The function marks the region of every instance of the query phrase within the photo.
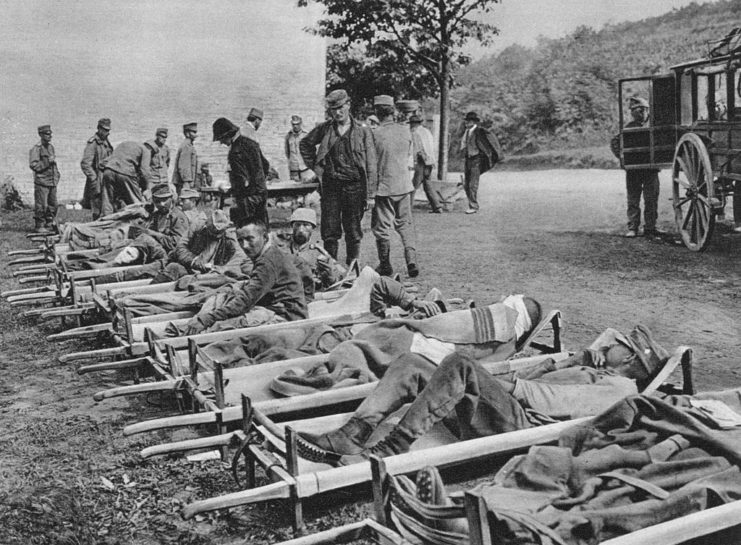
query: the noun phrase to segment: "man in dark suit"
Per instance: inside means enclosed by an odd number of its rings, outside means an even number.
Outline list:
[[[480,119],[476,112],[468,112],[465,117],[466,130],[461,141],[460,148],[465,157],[464,176],[464,189],[470,205],[465,214],[472,214],[478,212],[479,208],[477,197],[480,174],[489,170],[503,158],[500,145],[495,135],[490,131],[479,126]]]
[[[229,174],[232,194],[234,199],[234,206],[230,211],[231,218],[238,229],[251,221],[259,221],[268,224],[268,220],[266,207],[267,193],[265,174],[263,167],[260,148],[257,142],[241,134],[239,127],[224,117],[217,119],[213,125],[213,140],[229,147],[228,160],[230,170]]]

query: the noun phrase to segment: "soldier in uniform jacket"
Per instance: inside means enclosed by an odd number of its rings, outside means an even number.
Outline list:
[[[111,128],[111,120],[107,118],[102,118],[98,121],[97,132],[87,142],[81,162],[81,168],[86,177],[82,203],[83,208],[90,209],[94,220],[101,216],[102,209],[102,174],[103,170],[102,163],[112,153],[113,148],[108,139]]]
[[[37,128],[41,140],[29,152],[29,165],[34,174],[34,210],[35,232],[40,233],[47,233],[54,230],[57,207],[57,201],[56,188],[60,178],[60,174],[56,163],[55,150],[51,143],[52,133],[50,125],[43,125]]]

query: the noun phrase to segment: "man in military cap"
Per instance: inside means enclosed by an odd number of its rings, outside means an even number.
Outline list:
[[[473,214],[478,212],[479,206],[477,197],[480,175],[491,169],[498,162],[503,158],[501,148],[495,135],[479,125],[480,121],[477,112],[468,112],[464,120],[466,128],[459,147],[465,157],[464,172],[464,189],[470,205],[465,214]]]
[[[249,112],[244,125],[241,130],[242,135],[259,143],[257,133],[263,121],[263,111],[260,109],[252,107]]]
[[[184,186],[193,188],[198,170],[198,165],[197,154],[193,144],[197,136],[197,123],[192,122],[183,125],[183,133],[185,137],[177,152],[175,160],[175,166],[171,183],[175,186],[178,196]]]
[[[291,232],[288,236],[282,235],[277,236],[277,245],[286,252],[296,257],[295,264],[302,278],[305,295],[312,300],[314,292],[328,287],[340,280],[346,273],[345,269],[340,265],[320,246],[312,242],[312,235],[317,226],[317,214],[312,208],[296,208],[290,218]]]
[[[193,273],[217,271],[222,272],[226,268],[239,269],[242,262],[247,259],[234,234],[228,232],[229,224],[229,219],[223,211],[217,209],[211,212],[208,216],[205,223],[197,230],[192,230],[190,235],[180,239],[171,255],[171,261],[180,265],[184,269],[180,274],[172,275],[172,264],[167,266],[171,276],[178,277]],[[192,190],[184,189],[183,192]]]
[[[189,233],[193,233],[205,225],[207,217],[206,213],[200,208],[197,206],[200,199],[200,193],[194,189],[184,188],[180,194],[178,204],[181,209],[189,221]]]
[[[197,176],[195,185],[194,189],[199,190],[202,188],[210,188],[213,183],[213,178],[210,172],[210,167],[209,163],[202,163],[200,166],[200,171]]]
[[[158,185],[168,183],[168,170],[170,162],[170,150],[166,143],[168,132],[168,128],[157,128],[154,139],[144,143],[142,167],[143,174],[148,186],[152,188]]]
[[[415,191],[422,185],[426,196],[431,208],[430,213],[441,213],[442,209],[437,192],[432,189],[431,182],[431,175],[435,160],[433,137],[431,132],[422,124],[422,119],[418,114],[414,114],[409,117],[409,124],[412,137],[412,159],[414,166],[414,174],[412,179],[412,183]]]
[[[148,198],[150,189],[144,176],[143,164],[144,152],[144,146],[138,142],[127,141],[118,145],[103,163],[102,190],[102,215],[108,215],[127,205],[145,202]]]
[[[308,134],[302,127],[302,118],[296,114],[291,117],[291,130],[286,134],[285,141],[285,154],[288,162],[289,174],[290,179],[294,181],[309,181],[313,178],[313,174],[306,166],[301,155],[299,148],[299,141]]]
[[[378,184],[375,194],[375,205],[373,209],[371,227],[376,240],[379,264],[376,270],[381,276],[390,276],[394,273],[390,260],[391,229],[394,228],[401,237],[409,276],[414,278],[420,273],[416,261],[416,237],[412,216],[411,201],[414,188],[408,172],[408,165],[412,147],[412,141],[410,132],[406,125],[394,121],[395,108],[393,98],[388,95],[379,95],[374,98],[374,110],[381,124],[374,132],[375,145],[378,162]]]
[[[93,220],[100,218],[102,208],[102,179],[103,171],[102,162],[112,153],[113,148],[108,139],[111,128],[111,120],[107,118],[101,118],[97,125],[97,132],[87,142],[81,162],[81,168],[86,177],[86,180],[82,202],[83,208],[91,209]]]
[[[56,161],[55,150],[51,142],[52,138],[52,131],[50,125],[43,125],[38,127],[37,131],[41,140],[29,151],[29,165],[34,175],[34,211],[35,233],[48,233],[55,230],[55,222],[57,210],[57,194],[56,190],[60,177]]]
[[[624,236],[628,238],[637,238],[640,224],[640,206],[641,194],[643,194],[644,204],[644,237],[658,237],[659,233],[656,228],[656,223],[658,215],[658,202],[660,187],[658,175],[659,169],[632,169],[626,171],[627,214],[628,220],[628,229]],[[631,118],[624,128],[646,127],[649,117],[649,103],[641,97],[629,97],[629,106]],[[611,150],[619,160],[621,143],[619,133],[611,141]]]
[[[213,141],[219,141],[222,145],[229,146],[228,160],[231,189],[234,200],[234,206],[230,211],[231,218],[238,229],[252,220],[258,220],[268,225],[268,220],[266,207],[267,191],[259,144],[253,140],[242,135],[238,127],[226,118],[218,118],[213,125]]]
[[[325,248],[333,258],[337,258],[339,241],[344,231],[346,250],[346,261],[348,265],[359,256],[360,244],[362,237],[361,220],[365,210],[373,201],[378,184],[377,171],[377,160],[372,132],[350,116],[350,98],[345,90],[337,89],[328,94],[326,101],[331,118],[315,127],[298,144],[306,166],[313,170],[321,182],[321,235]]]

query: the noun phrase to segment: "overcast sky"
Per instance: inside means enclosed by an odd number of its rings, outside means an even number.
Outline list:
[[[493,11],[488,17],[488,21],[500,28],[500,34],[495,40],[493,49],[499,49],[515,43],[531,46],[535,44],[537,37],[541,35],[551,38],[563,36],[581,25],[586,25],[598,29],[608,23],[616,23],[631,20],[637,20],[659,15],[690,4],[693,0],[502,0],[501,4],[495,6]],[[476,51],[474,56],[479,56],[487,51]],[[699,4],[708,3],[704,0],[698,0]]]

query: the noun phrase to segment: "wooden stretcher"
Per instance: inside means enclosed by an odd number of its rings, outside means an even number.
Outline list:
[[[241,420],[240,398],[246,395],[254,407],[270,418],[283,420],[312,410],[314,415],[332,410],[354,408],[376,387],[375,382],[317,392],[293,397],[278,397],[269,389],[272,380],[288,369],[299,369],[308,370],[318,364],[325,363],[329,356],[325,354],[268,363],[233,369],[223,369],[220,363],[212,360],[201,351],[195,342],[190,342],[187,353],[190,380],[182,380],[180,375],[168,380],[169,387],[162,384],[152,385],[159,391],[171,391],[177,394],[190,394],[195,390],[206,391],[220,389],[222,393],[222,404],[217,403],[218,414],[205,411],[151,420],[127,426],[124,430],[124,435],[202,424],[236,422]],[[561,314],[555,309],[546,316],[519,348],[521,353],[531,347],[543,353],[561,353]],[[96,393],[95,399],[100,400],[115,396],[145,393],[147,388],[146,384],[133,384]],[[177,353],[172,347],[167,351],[168,363],[161,366],[165,368],[184,368],[183,352]],[[544,333],[551,334],[551,343],[546,345],[537,340]],[[215,377],[222,377],[226,383],[218,386],[214,385]],[[196,376],[201,365],[207,371]]]
[[[300,448],[297,431],[317,432],[336,428],[346,421],[349,415],[341,415],[291,422],[280,425],[273,423],[245,400],[242,405],[246,411],[244,421],[253,421],[252,433],[242,430],[214,437],[152,447],[143,451],[143,455],[161,454],[195,448],[220,448],[237,441],[241,442],[233,466],[236,476],[236,459],[240,454],[244,456],[248,487],[254,484],[255,465],[260,464],[274,482],[268,485],[195,502],[185,507],[183,515],[188,518],[203,512],[276,499],[288,500],[292,505],[294,531],[301,534],[304,526],[302,501],[313,496],[371,481],[371,468],[368,462],[335,468],[306,461],[299,456]],[[442,431],[440,426],[414,444],[411,452],[385,458],[384,462],[390,474],[407,474],[430,465],[440,468],[448,468],[467,464],[472,467],[492,467],[481,462],[519,453],[533,445],[550,443],[557,440],[562,431],[578,423],[589,421],[590,417],[586,417],[467,441],[451,442],[451,435],[441,435]],[[662,369],[642,393],[651,395],[663,384],[676,367],[681,365],[683,372],[683,392],[692,394],[692,349],[683,346],[676,349]],[[509,369],[520,360],[502,363]],[[496,367],[489,367],[490,371],[497,372]],[[424,456],[419,455],[419,450],[424,450]],[[268,450],[263,444],[273,447]]]
[[[733,538],[737,539],[741,532],[741,499],[725,504],[644,528],[616,538],[602,541],[600,545],[679,545],[701,538],[707,538],[702,543],[721,542],[717,540],[712,541],[713,536],[721,532],[734,529]],[[385,545],[413,545],[392,527],[385,504],[387,488],[384,484],[387,471],[383,460],[371,458],[373,506],[373,517],[331,529],[281,542],[280,545],[331,545],[341,543],[349,543],[364,539]],[[469,545],[495,545],[503,543],[493,529],[488,510],[481,497],[467,490],[464,494],[465,511],[469,529]]]
[[[162,335],[169,323],[182,324],[194,313],[170,313],[140,317],[135,317],[124,309],[123,315],[124,319],[123,331],[110,334],[116,346],[94,350],[61,355],[58,359],[63,363],[85,360],[103,361],[112,358],[140,358],[148,353],[149,346],[145,338],[145,330],[149,329],[152,336]],[[366,267],[352,287],[335,300],[316,300],[309,304],[309,320],[331,321],[341,318],[346,321],[348,317],[360,318],[369,314],[369,299],[375,273],[372,269]],[[87,327],[54,335],[48,340],[63,340],[89,335],[97,335],[101,331],[110,333],[110,324]],[[226,331],[195,335],[199,344],[234,338],[252,331],[252,327]],[[189,337],[183,336],[166,340],[176,348],[187,346]]]

